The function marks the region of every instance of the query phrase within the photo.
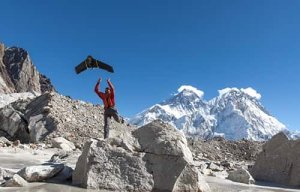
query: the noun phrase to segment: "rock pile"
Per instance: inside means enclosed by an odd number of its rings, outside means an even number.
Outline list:
[[[226,179],[230,173],[234,173],[236,176],[239,170],[248,170],[249,167],[253,166],[255,160],[261,149],[264,142],[253,141],[245,140],[234,141],[226,140],[222,137],[218,137],[210,140],[189,140],[189,147],[193,154],[193,158],[196,164],[196,166],[203,175],[218,177]]]
[[[203,140],[199,139],[197,140],[193,139],[189,139],[189,147],[194,155],[194,159],[197,160],[207,159],[215,161],[227,161],[232,162],[239,161],[237,162],[246,161],[252,161],[256,160],[257,156],[262,150],[262,146],[265,142],[254,141],[246,140],[241,140],[235,141],[227,140],[221,137],[217,137],[209,140]]]
[[[0,119],[2,123],[0,126],[0,137],[2,135],[11,140],[19,139],[22,143],[27,142],[35,142],[46,141],[47,143],[51,143],[51,138],[62,137],[74,143],[78,148],[82,147],[84,142],[91,137],[98,138],[103,138],[103,115],[104,111],[102,106],[97,106],[63,96],[55,92],[49,92],[51,93],[46,93],[33,99],[21,100],[17,101],[6,106],[0,110]],[[112,120],[112,127],[120,126],[126,129],[127,125],[118,123]]]

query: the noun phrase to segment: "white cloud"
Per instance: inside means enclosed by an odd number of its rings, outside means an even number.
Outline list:
[[[239,91],[239,89],[234,87],[235,88],[225,88],[217,91],[219,92],[219,96],[221,96],[234,90],[235,91]]]
[[[245,89],[242,88],[241,91],[249,95],[250,96],[255,98],[259,100],[260,98],[261,100],[261,94],[260,94],[254,89],[250,87],[249,87]]]
[[[243,88],[239,89],[235,87],[231,88],[226,88],[219,90],[218,89],[219,95],[220,96],[224,95],[232,91],[242,92],[258,100],[261,99],[261,94],[260,94],[254,89],[250,87],[246,88]]]
[[[194,92],[196,94],[201,98],[204,96],[204,92],[200,90],[199,90],[196,88],[192,86],[188,85],[182,85],[178,90],[178,92],[181,92],[185,90]]]

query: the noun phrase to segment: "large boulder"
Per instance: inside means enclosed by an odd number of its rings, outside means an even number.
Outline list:
[[[63,164],[72,168],[73,169],[75,169],[76,164],[78,159],[81,154],[81,152],[80,150],[70,151],[65,151],[61,150],[56,153],[52,155],[51,159],[48,161],[51,163],[58,163]]]
[[[61,171],[55,176],[49,179],[47,179],[47,182],[60,183],[62,182],[63,183],[68,180],[71,180],[72,178],[73,169],[72,168],[68,166],[64,166],[63,170]]]
[[[259,154],[254,166],[251,170],[252,176],[257,180],[267,181],[272,182],[293,186],[300,186],[300,179],[299,175],[300,171],[300,140],[289,140],[285,134],[281,132],[276,135],[269,141],[263,146],[263,151]]]
[[[64,165],[62,164],[51,164],[47,165],[31,166],[29,166],[24,168],[20,170],[17,174],[19,175],[27,181],[30,182],[37,182],[44,181],[51,178],[55,176],[59,173],[64,169]]]
[[[26,105],[30,102],[31,98],[27,98],[29,99],[15,101],[15,102],[11,103],[0,109],[0,136],[4,136],[10,140],[14,140],[19,139],[22,143],[27,142],[29,142],[30,138],[28,126],[28,121],[24,114],[26,110]]]
[[[13,107],[9,105],[0,110],[0,122],[1,122],[0,126],[0,130],[7,134],[3,136],[5,136],[9,138],[13,138],[19,135],[21,136],[21,140],[25,142],[29,140],[29,134],[25,132],[28,126],[28,122],[24,119],[22,114],[18,111],[13,108]]]
[[[231,180],[231,181],[243,183],[248,184],[254,184],[255,182],[255,181],[251,175],[246,169],[242,168],[235,170],[229,172],[227,179]]]
[[[0,184],[9,179],[16,173],[14,172],[13,171],[2,168],[0,168]]]
[[[6,182],[5,183],[3,186],[6,187],[24,187],[28,185],[28,182],[22,178],[22,177],[17,174],[14,174],[12,178]]]
[[[0,136],[0,147],[9,146],[12,144],[9,140],[2,136]]]
[[[62,137],[55,137],[57,138],[53,138],[52,141],[52,147],[61,149],[65,151],[71,151],[75,149],[75,145],[71,142]]]
[[[146,153],[144,160],[147,162],[147,166],[154,179],[154,190],[179,191],[204,191],[208,188],[205,183],[200,183],[199,176],[200,173],[195,168],[191,151],[189,150],[185,136],[174,127],[159,121],[155,121],[140,128],[133,132],[133,134],[138,140],[141,146],[141,151]]]
[[[112,131],[112,138],[104,140],[92,140],[86,143],[82,155],[80,156],[73,174],[73,184],[86,188],[95,189],[104,189],[118,191],[209,191],[209,187],[195,167],[191,153],[187,145],[186,138],[177,130],[172,126],[164,124],[158,120],[136,130],[127,130],[117,127]]]
[[[73,175],[73,184],[78,185],[85,188],[94,189],[103,189],[119,191],[130,191],[134,190],[139,191],[151,191],[153,184],[153,179],[151,174],[147,172],[146,166],[142,156],[138,154],[134,155],[133,156],[131,152],[127,151],[121,147],[111,145],[107,142],[103,140],[98,141],[96,140],[91,140],[85,144],[84,149],[82,154],[79,158]]]

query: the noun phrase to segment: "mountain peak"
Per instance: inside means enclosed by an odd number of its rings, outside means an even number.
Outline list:
[[[53,91],[55,90],[50,81],[47,77],[38,72],[35,66],[32,62],[27,51],[25,49],[17,47],[5,47],[4,44],[0,44],[0,93],[15,93],[30,92],[43,93],[47,91]]]
[[[259,93],[254,89],[250,87],[246,88],[243,88],[239,89],[235,87],[231,88],[225,88],[218,91],[219,93],[219,97],[227,96],[234,93],[242,93],[247,95],[248,96],[257,100],[260,100],[261,96],[261,94]]]
[[[186,96],[187,96],[193,93],[197,95],[198,97],[202,98],[204,94],[204,92],[192,86],[188,85],[182,85],[177,91],[179,92],[176,94],[182,93]]]

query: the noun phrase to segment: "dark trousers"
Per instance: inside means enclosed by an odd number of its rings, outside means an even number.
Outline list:
[[[108,138],[109,137],[109,133],[110,121],[111,117],[113,117],[115,121],[119,122],[120,123],[122,122],[122,118],[118,115],[118,111],[114,108],[107,108],[106,110],[105,108],[104,115],[104,139]]]

